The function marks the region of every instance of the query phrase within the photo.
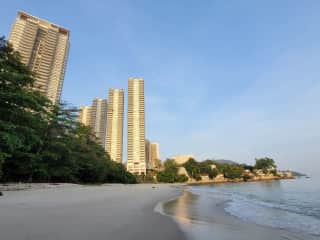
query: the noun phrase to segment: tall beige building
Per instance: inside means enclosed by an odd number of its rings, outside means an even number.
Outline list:
[[[150,145],[150,141],[147,139],[145,139],[145,150],[146,164],[146,168],[149,169],[151,169],[147,166],[149,166],[149,155]]]
[[[111,159],[117,162],[122,163],[123,143],[123,132],[124,98],[124,91],[121,89],[113,89],[109,89],[107,117],[107,123],[106,142],[106,146],[105,148],[109,155],[110,155]]]
[[[48,98],[55,103],[59,102],[63,84],[69,48],[69,39],[70,31],[57,25],[23,12],[19,11],[16,19],[14,23],[9,37],[9,41],[12,45],[14,49],[20,53],[22,62],[28,66],[30,70],[36,73],[36,79],[34,87],[49,97]]]
[[[146,174],[146,166],[145,143],[145,116],[144,93],[144,80],[141,78],[129,78],[128,83],[128,123],[127,132],[128,130],[127,139],[127,170],[132,173],[137,174]]]
[[[156,161],[159,160],[160,160],[159,145],[158,143],[151,142],[149,146],[149,156],[148,163],[147,165],[148,169],[155,169],[156,167]]]
[[[105,138],[106,134],[107,118],[107,99],[97,98],[96,97],[93,101],[91,108],[90,115],[90,120],[89,124],[98,140],[98,142],[104,149],[105,147]]]
[[[91,111],[91,106],[80,106],[79,118],[79,122],[80,122],[85,125],[88,126],[90,125]]]

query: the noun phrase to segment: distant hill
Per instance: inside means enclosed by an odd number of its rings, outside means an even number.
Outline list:
[[[217,159],[219,160],[214,160],[218,163],[225,164],[240,164],[236,162],[235,161],[222,159]]]

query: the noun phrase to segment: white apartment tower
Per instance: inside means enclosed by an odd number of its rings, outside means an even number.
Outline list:
[[[151,169],[147,166],[149,166],[149,155],[150,145],[150,141],[147,139],[145,139],[145,150],[146,164],[146,168],[149,169]]]
[[[91,111],[91,106],[80,106],[79,118],[79,122],[80,122],[85,125],[88,126],[90,125]]]
[[[104,149],[105,147],[105,138],[106,134],[107,118],[107,99],[97,98],[96,97],[93,101],[91,108],[90,115],[90,123],[89,125],[94,133],[98,140],[98,142]]]
[[[148,169],[155,169],[156,167],[156,161],[159,160],[160,160],[159,145],[158,143],[152,142],[149,145],[149,153],[148,166],[147,164]]]
[[[16,19],[14,23],[9,37],[9,41],[15,50],[19,52],[21,56],[21,61],[29,67],[36,75],[36,80],[34,86],[34,88],[46,95],[53,103],[59,102],[62,90],[69,48],[69,37],[70,33],[67,29],[42,19],[38,18],[26,13],[19,11]]]
[[[146,166],[145,143],[145,115],[144,92],[144,80],[141,78],[129,78],[128,83],[128,108],[127,145],[127,170],[134,174],[146,174]]]
[[[107,125],[106,140],[106,144],[105,148],[109,155],[110,155],[111,159],[119,163],[122,163],[123,143],[123,122],[124,116],[123,118],[124,112],[124,93],[123,89],[114,89],[110,88],[108,96]]]

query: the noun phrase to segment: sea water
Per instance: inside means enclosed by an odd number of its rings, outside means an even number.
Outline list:
[[[225,195],[229,200],[225,206],[225,211],[243,220],[261,225],[286,229],[297,232],[303,232],[320,236],[320,182],[315,179],[300,178],[293,180],[275,181],[265,182],[229,183],[204,186],[194,186],[189,189],[196,194],[206,194],[217,193]]]
[[[203,225],[210,222],[206,231],[214,228],[217,219],[213,218],[219,214],[211,211],[215,208],[213,202],[218,199],[223,200],[223,209],[226,213],[246,222],[268,227],[282,229],[295,233],[302,234],[305,236],[312,236],[312,239],[320,239],[320,181],[314,178],[300,178],[292,180],[286,180],[262,182],[224,183],[208,185],[191,186],[186,189],[195,197],[184,197],[182,212],[187,213],[183,215],[184,221],[189,218],[192,222],[192,226]],[[167,205],[167,213],[170,213],[170,205]]]

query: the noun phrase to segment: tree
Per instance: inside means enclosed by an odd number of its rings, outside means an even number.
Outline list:
[[[230,165],[226,168],[225,169],[223,173],[226,178],[234,179],[242,177],[243,171],[244,169],[239,165]]]
[[[154,162],[155,170],[159,171],[161,169],[162,165],[162,163],[160,159],[155,159],[155,164]]]
[[[202,174],[208,174],[209,178],[212,179],[216,177],[218,173],[217,169],[213,168],[212,167],[213,163],[209,161],[199,162],[200,172]]]
[[[218,173],[217,169],[210,169],[208,175],[209,173],[209,178],[211,179],[215,178],[218,174]]]
[[[220,163],[216,165],[217,167],[218,172],[222,173],[226,179],[227,178],[234,179],[239,178],[242,176],[244,169],[241,165],[237,164]]]
[[[255,169],[261,169],[265,171],[267,171],[272,170],[276,168],[275,161],[271,158],[266,157],[264,158],[256,158],[255,161],[256,161],[255,165]]]
[[[159,182],[170,183],[174,183],[176,179],[176,174],[174,172],[166,170],[162,171],[157,173],[157,179]]]
[[[183,174],[181,175],[178,174],[178,166],[174,160],[172,159],[167,159],[164,163],[164,170],[160,172],[157,173],[157,180],[160,182],[170,183],[179,182],[184,182],[188,180],[188,177]]]
[[[168,170],[176,171],[178,166],[177,166],[176,162],[172,159],[167,159],[164,163],[164,165],[163,163],[165,169]]]
[[[241,165],[245,170],[249,170],[251,173],[254,169],[254,166],[246,164],[241,164]]]
[[[0,43],[0,176],[2,181],[55,182],[94,183],[111,182],[136,183],[136,179],[131,173],[127,172],[123,165],[112,161],[110,157],[98,143],[92,133],[91,129],[78,123],[76,119],[78,109],[62,104],[53,105],[48,98],[32,88],[35,80],[34,75],[25,65],[20,62],[20,57],[2,37]]]
[[[194,160],[196,159],[190,158],[187,162],[183,164],[183,165],[188,173],[190,177],[191,177],[197,180],[201,180],[200,173],[201,173],[199,163]]]
[[[180,174],[179,176],[178,174],[175,180],[177,182],[182,183],[188,181],[188,177],[184,174]]]
[[[0,161],[4,170],[4,178],[8,177],[8,172],[13,179],[18,180],[30,177],[33,167],[39,159],[36,155],[37,149],[42,143],[42,131],[45,127],[48,119],[48,110],[51,105],[49,100],[38,91],[31,90],[34,84],[34,76],[25,65],[20,62],[20,57],[5,40],[1,37],[0,56]]]

